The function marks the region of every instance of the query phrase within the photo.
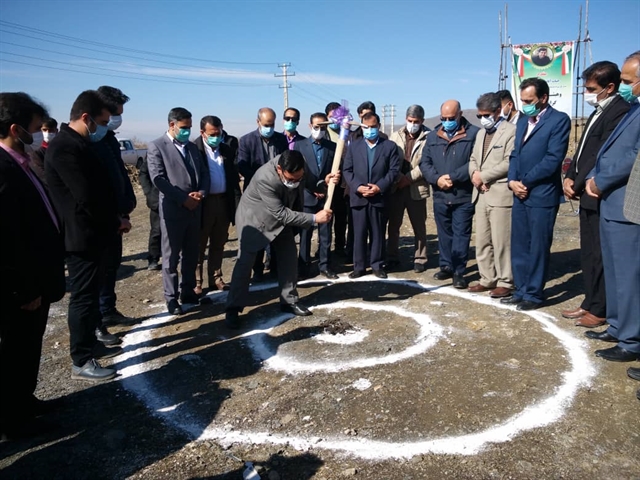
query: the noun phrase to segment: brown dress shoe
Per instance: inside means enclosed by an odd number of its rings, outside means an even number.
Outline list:
[[[511,296],[513,293],[513,289],[505,287],[498,287],[494,289],[490,292],[491,299],[492,298],[505,298]]]
[[[492,288],[490,287],[486,287],[478,283],[468,288],[468,291],[472,293],[480,293],[492,290]]]
[[[565,310],[561,312],[561,315],[565,318],[572,319],[576,319],[582,317],[585,313],[589,313],[588,312],[580,307],[577,308],[572,310]]]
[[[600,326],[606,324],[606,318],[601,317],[597,317],[593,315],[589,312],[587,312],[576,321],[575,324],[576,326],[580,326],[588,328],[592,328]]]
[[[220,291],[226,291],[230,289],[229,285],[224,282],[225,281],[221,279],[223,278],[220,278],[215,281],[215,288]]]

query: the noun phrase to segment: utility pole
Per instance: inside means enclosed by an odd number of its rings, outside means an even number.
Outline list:
[[[288,89],[292,87],[288,82],[288,77],[295,76],[295,73],[288,73],[287,68],[291,66],[291,63],[286,63],[282,64],[278,64],[278,68],[282,68],[282,74],[274,74],[274,77],[283,77],[283,85],[278,87],[284,89],[284,109],[287,110],[289,104],[288,99]]]
[[[385,122],[386,116],[386,105],[383,105],[381,111],[382,109],[381,122],[381,132],[384,133],[385,133],[385,126],[386,120]]]
[[[395,110],[396,106],[395,105],[391,105],[391,110],[390,114],[391,120],[391,132],[389,133],[393,133],[395,130],[395,124],[394,126],[395,118]]]

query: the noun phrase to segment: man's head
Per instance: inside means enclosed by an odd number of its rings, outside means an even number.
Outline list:
[[[100,141],[106,134],[108,130],[107,126],[110,118],[109,106],[98,92],[94,90],[88,90],[83,92],[77,97],[72,106],[70,113],[70,127],[76,131],[77,133],[93,142]]]
[[[446,100],[441,106],[441,114],[440,119],[444,130],[449,133],[457,131],[460,125],[460,120],[462,116],[462,112],[460,102],[456,100]]]
[[[257,123],[260,133],[263,138],[269,138],[273,135],[274,131],[276,118],[276,114],[274,110],[267,107],[263,107],[258,111],[257,118]]]
[[[124,104],[131,100],[120,89],[109,86],[100,86],[97,91],[102,97],[109,108],[111,116],[108,126],[109,130],[114,131],[120,127],[122,123],[122,116],[124,109]]]
[[[501,116],[502,106],[500,98],[496,93],[491,92],[483,94],[479,97],[476,103],[477,111],[478,109],[477,117],[481,122],[485,129],[490,130],[495,126]]]
[[[595,63],[586,69],[582,74],[585,90],[585,101],[594,107],[601,101],[615,94],[618,90],[620,83],[620,71],[615,63],[608,61],[601,61]]]
[[[310,127],[311,137],[315,140],[320,140],[326,136],[327,128],[326,122],[328,121],[327,115],[321,112],[318,112],[311,115],[310,118],[309,129]]]
[[[370,113],[376,113],[376,107],[374,103],[370,101],[366,101],[362,103],[357,107],[357,113],[359,117],[361,120],[363,119],[365,114]]]
[[[362,130],[364,138],[369,141],[374,142],[378,138],[379,134],[380,118],[376,113],[368,112],[363,115],[361,123],[362,123]]]
[[[287,108],[284,112],[283,117],[284,125],[284,129],[288,132],[292,133],[296,131],[298,125],[300,120],[300,111],[295,108]]]
[[[169,128],[168,132],[170,136],[180,143],[185,144],[189,141],[192,125],[192,114],[184,108],[180,107],[172,108],[168,115],[168,120]]]
[[[424,110],[422,106],[416,104],[409,106],[406,112],[406,129],[408,133],[413,134],[419,132],[424,121]]]
[[[55,119],[48,117],[43,122],[41,129],[43,137],[44,142],[48,143],[55,137],[58,132],[58,123]]]
[[[283,184],[289,188],[297,188],[304,175],[304,171],[305,161],[303,156],[300,152],[292,150],[286,150],[278,157],[278,164],[276,168]]]
[[[509,119],[511,117],[511,113],[515,111],[515,103],[513,98],[511,94],[508,90],[501,90],[496,93],[500,99],[502,108],[501,115],[505,118]]]
[[[619,87],[619,93],[627,102],[635,102],[640,95],[640,51],[636,51],[626,58],[621,71],[621,83]]]
[[[222,140],[222,121],[216,116],[204,116],[200,122],[200,131],[204,143],[215,149],[218,147]]]
[[[325,108],[325,114],[330,118],[332,112],[341,106],[341,104],[337,102],[331,102],[327,104]]]
[[[548,106],[549,96],[549,86],[546,81],[535,77],[534,77],[523,80],[520,86],[520,96],[523,107],[523,111],[527,116],[535,117]]]
[[[540,59],[544,59],[548,56],[548,52],[546,48],[539,48],[537,54]]]
[[[16,151],[25,152],[25,145],[31,145],[34,140],[32,134],[40,131],[43,119],[48,116],[46,109],[25,93],[21,92],[15,93],[0,93],[0,141],[9,147]]]

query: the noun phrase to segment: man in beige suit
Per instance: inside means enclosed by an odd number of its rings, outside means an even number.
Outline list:
[[[513,195],[507,184],[510,154],[513,150],[516,130],[515,126],[501,117],[501,99],[496,93],[487,93],[480,96],[477,102],[478,116],[484,128],[478,133],[470,160],[469,171],[474,187],[473,201],[476,205],[475,213],[476,223],[476,255],[480,277],[480,282],[469,287],[470,292],[478,293],[488,291],[493,299],[511,296],[513,289],[513,280],[510,249],[511,223],[511,209],[513,202]]]

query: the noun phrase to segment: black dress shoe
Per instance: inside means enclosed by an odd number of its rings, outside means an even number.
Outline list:
[[[366,271],[364,270],[355,270],[349,274],[348,277],[351,279],[356,279],[362,277],[366,275]]]
[[[390,271],[394,270],[400,267],[400,262],[396,260],[393,260],[386,262],[385,268]]]
[[[501,304],[512,305],[516,305],[524,301],[521,297],[512,296],[510,297],[502,298],[500,301]]]
[[[445,269],[441,269],[433,275],[433,278],[440,281],[452,278],[453,274],[451,270]]]
[[[414,263],[414,272],[417,273],[423,273],[425,270],[426,272],[426,265],[424,264],[420,264],[416,263],[415,265]]]
[[[239,310],[228,310],[226,313],[224,322],[227,327],[231,329],[240,329],[241,325],[239,318]]]
[[[629,367],[627,371],[627,375],[631,378],[635,380],[640,381],[640,368]]]
[[[328,279],[334,280],[339,278],[337,274],[331,270],[329,269],[324,269],[326,270],[321,270],[320,273],[322,275]]]
[[[136,324],[137,320],[134,318],[128,317],[123,314],[115,308],[114,308],[102,314],[102,324],[106,326],[115,325],[119,325],[130,326]]]
[[[312,315],[312,312],[302,305],[298,303],[291,304],[281,304],[280,307],[281,311],[288,313],[291,313],[297,316],[308,316]]]
[[[454,274],[453,277],[453,287],[457,289],[466,289],[468,286],[467,282],[462,275]]]
[[[106,345],[117,345],[122,341],[118,337],[112,334],[108,331],[106,327],[101,326],[95,329],[95,334],[98,341]]]
[[[609,334],[607,330],[601,332],[589,331],[585,332],[585,336],[588,338],[608,342],[613,343],[617,343],[618,339]]]
[[[517,304],[516,310],[521,311],[527,311],[534,310],[540,307],[542,303],[538,303],[526,300],[523,300]]]
[[[264,273],[262,272],[255,271],[253,275],[252,282],[253,283],[260,283],[264,281],[265,279]]]
[[[617,345],[608,349],[598,350],[595,351],[595,355],[609,361],[622,362],[629,362],[634,361],[640,359],[640,353],[634,352],[629,351]]]
[[[180,305],[177,300],[173,299],[174,300],[170,300],[167,304],[167,312],[173,315],[181,315],[184,313]]]
[[[384,279],[388,278],[388,276],[384,269],[373,269],[373,273],[377,278]]]

